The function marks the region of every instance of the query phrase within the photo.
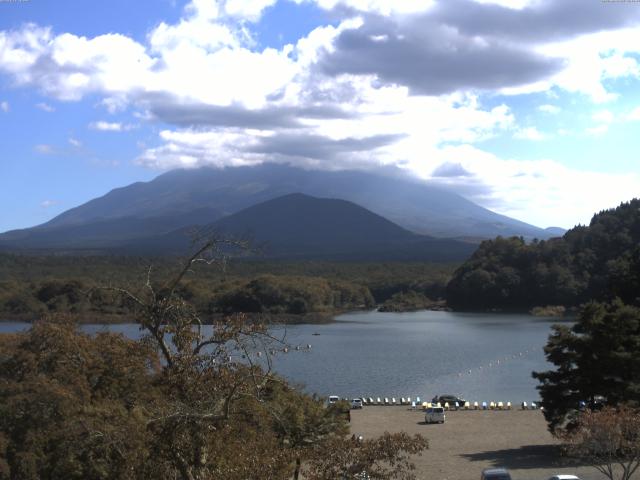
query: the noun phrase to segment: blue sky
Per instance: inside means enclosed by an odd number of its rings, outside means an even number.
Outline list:
[[[382,0],[153,0],[100,2],[32,0],[0,3],[0,202],[8,206],[0,219],[0,231],[37,225],[68,209],[134,181],[146,181],[171,168],[218,167],[277,162],[322,169],[367,168],[396,165],[425,180],[453,190],[488,208],[542,226],[570,226],[588,221],[593,212],[632,198],[640,193],[640,4],[616,4],[597,1],[409,0],[398,2]]]

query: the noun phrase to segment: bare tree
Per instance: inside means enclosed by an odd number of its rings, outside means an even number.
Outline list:
[[[147,334],[147,340],[158,349],[162,360],[162,382],[170,401],[157,405],[154,416],[148,422],[148,428],[155,432],[158,443],[154,448],[169,460],[183,480],[195,480],[214,477],[218,467],[217,459],[212,458],[217,448],[211,442],[211,432],[225,430],[233,416],[245,416],[261,402],[265,389],[269,382],[279,381],[271,372],[270,344],[281,341],[270,335],[264,323],[248,321],[244,314],[235,314],[206,325],[192,305],[181,297],[179,286],[197,264],[216,265],[224,268],[229,251],[248,248],[244,242],[215,237],[207,241],[185,260],[176,274],[162,286],[154,285],[150,266],[143,291],[139,293],[117,287],[106,288],[121,295],[131,307],[140,326]]]
[[[197,264],[225,266],[229,251],[248,248],[245,242],[215,237],[207,241],[184,262],[174,277],[161,287],[154,285],[150,267],[142,293],[137,293],[121,288],[108,288],[123,297],[131,307],[141,328],[148,333],[147,339],[159,352],[163,363],[160,383],[166,394],[155,407],[147,425],[154,443],[152,449],[164,464],[159,470],[171,471],[184,480],[256,478],[256,468],[261,478],[283,478],[283,472],[291,470],[296,479],[306,462],[305,478],[328,479],[334,470],[322,458],[354,457],[354,461],[339,465],[342,473],[359,473],[365,469],[378,479],[413,479],[408,454],[418,453],[428,445],[423,437],[389,436],[356,445],[346,439],[346,421],[339,412],[324,408],[321,402],[292,389],[272,371],[271,357],[275,341],[279,350],[286,350],[285,339],[272,336],[266,324],[247,320],[243,314],[234,314],[208,325],[203,322],[195,308],[180,296],[180,284]],[[253,436],[256,448],[249,459],[229,461],[232,454],[224,445],[233,439],[239,441],[244,437]],[[266,445],[262,458],[256,449]],[[233,463],[233,471],[224,468],[228,463]]]
[[[640,465],[640,411],[623,406],[618,408],[606,407],[600,411],[585,410],[578,416],[576,426],[562,436],[568,454],[587,462],[611,480],[629,480],[636,472]]]

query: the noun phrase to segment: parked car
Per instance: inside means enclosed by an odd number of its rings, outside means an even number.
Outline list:
[[[443,407],[447,402],[451,408],[454,408],[457,401],[459,407],[463,407],[466,401],[466,400],[461,398],[454,395],[441,395],[435,397],[431,402],[435,404],[440,403]]]
[[[444,423],[446,418],[444,408],[442,407],[431,407],[426,409],[425,414],[425,422],[429,424],[432,423]]]
[[[332,395],[328,397],[328,404],[331,405],[335,404],[340,401],[340,397],[333,395]]]
[[[489,468],[483,470],[481,476],[481,480],[512,480],[510,474],[506,469],[502,468]]]
[[[358,398],[356,398],[351,401],[351,408],[354,409],[361,409],[363,408],[363,404],[362,399]]]
[[[555,475],[549,478],[549,480],[580,480],[578,476],[573,475],[559,474],[560,475]]]

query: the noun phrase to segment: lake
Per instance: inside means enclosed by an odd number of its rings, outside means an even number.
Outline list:
[[[427,400],[437,394],[458,394],[471,401],[510,401],[516,403],[538,399],[535,382],[530,372],[551,369],[542,352],[552,325],[559,320],[512,314],[480,314],[422,311],[409,313],[385,313],[374,311],[339,315],[334,323],[319,325],[295,325],[276,329],[275,333],[285,337],[291,347],[288,353],[278,352],[274,358],[275,370],[292,381],[303,385],[306,390],[324,396],[331,394],[347,397],[420,397]],[[82,326],[85,331],[94,332],[107,328],[134,338],[139,336],[138,326],[129,324]],[[0,323],[0,333],[29,328],[25,323]],[[298,345],[302,346],[300,352],[294,348]]]

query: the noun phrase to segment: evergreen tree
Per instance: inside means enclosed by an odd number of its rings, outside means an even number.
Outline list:
[[[547,359],[556,366],[555,370],[532,373],[542,383],[537,387],[542,396],[545,416],[552,431],[570,426],[581,405],[594,405],[600,396],[609,405],[625,404],[640,405],[640,308],[626,305],[617,300],[610,304],[589,303],[583,309],[577,322],[573,327],[555,326],[545,349]]]

